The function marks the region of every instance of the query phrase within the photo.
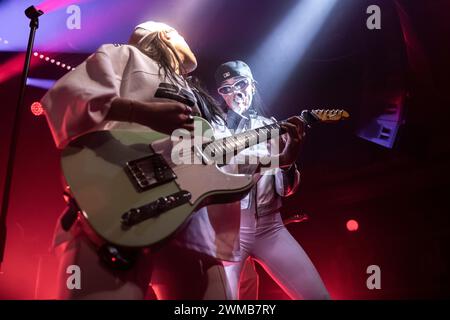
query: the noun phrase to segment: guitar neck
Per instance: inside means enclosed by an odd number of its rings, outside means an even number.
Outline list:
[[[263,142],[266,142],[274,138],[278,137],[286,132],[285,128],[281,125],[286,121],[278,121],[259,128],[253,129],[234,135],[213,141],[205,146],[205,150],[208,150],[212,155],[220,153],[222,155],[226,155],[231,153],[235,154],[245,149]],[[311,124],[301,116],[300,118],[308,127]]]
[[[262,127],[246,131],[232,136],[219,139],[204,145],[204,150],[208,152],[213,158],[217,155],[237,154],[239,152],[247,148],[251,147],[260,143],[265,142],[278,137],[286,132],[285,128],[281,125],[286,121],[282,121],[278,122],[275,122]],[[334,122],[347,119],[350,115],[344,110],[329,110],[331,109],[321,110],[304,110],[299,117],[308,128],[318,122]]]

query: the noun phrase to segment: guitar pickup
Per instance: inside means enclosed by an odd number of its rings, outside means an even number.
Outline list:
[[[149,156],[131,161],[126,164],[126,168],[129,175],[134,185],[137,187],[138,191],[145,191],[150,189],[156,186],[163,184],[176,179],[176,175],[170,167],[162,156],[158,154],[154,154]]]

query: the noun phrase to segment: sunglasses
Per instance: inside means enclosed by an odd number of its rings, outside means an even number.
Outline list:
[[[246,78],[244,78],[235,82],[234,84],[230,85],[225,85],[218,88],[218,93],[222,95],[227,95],[237,91],[245,90],[250,84],[251,83],[250,79]]]

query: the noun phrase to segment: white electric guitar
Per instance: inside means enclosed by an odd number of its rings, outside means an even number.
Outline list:
[[[218,163],[224,154],[234,153],[262,142],[262,136],[271,140],[270,130],[279,129],[279,134],[285,133],[279,123],[275,123],[256,129],[246,131],[240,134],[194,146],[191,163],[176,164],[171,157],[173,145],[169,136],[153,131],[138,132],[121,130],[99,131],[88,133],[71,142],[62,152],[62,170],[71,193],[81,211],[83,222],[104,241],[123,247],[143,247],[152,245],[170,236],[184,223],[193,212],[206,205],[239,200],[249,192],[254,183],[251,175],[230,174],[219,169]],[[302,112],[301,118],[308,126],[318,122],[335,122],[350,117],[345,110],[313,110]],[[213,129],[204,119],[196,118],[196,124],[201,126],[203,132]]]

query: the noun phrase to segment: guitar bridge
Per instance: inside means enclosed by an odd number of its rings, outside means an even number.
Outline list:
[[[167,211],[183,204],[188,203],[191,198],[191,193],[187,191],[183,190],[165,197],[161,197],[154,201],[146,205],[142,206],[138,208],[133,208],[128,211],[122,215],[122,225],[124,228],[128,228],[141,222],[159,215]]]
[[[168,182],[174,180],[177,176],[169,166],[163,157],[159,154],[156,153],[149,156],[131,161],[126,164],[126,169],[133,183],[140,192],[148,190],[154,187]]]

